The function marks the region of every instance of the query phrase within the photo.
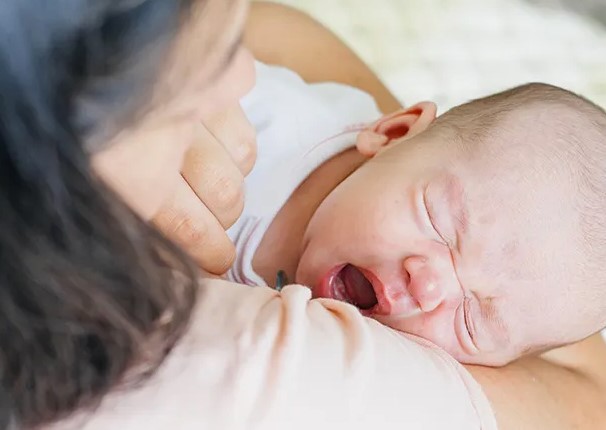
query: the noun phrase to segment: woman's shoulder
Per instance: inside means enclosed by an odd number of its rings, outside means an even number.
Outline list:
[[[139,386],[111,392],[95,410],[78,414],[56,425],[52,429],[106,430],[116,428],[128,430],[150,430],[171,428],[186,429],[233,429],[250,428],[249,424],[262,408],[272,404],[267,392],[271,391],[270,368],[274,359],[274,350],[279,342],[284,298],[277,291],[262,287],[250,287],[217,279],[201,279],[199,299],[187,331],[154,375]],[[311,296],[307,288],[290,286],[287,301],[307,303]]]

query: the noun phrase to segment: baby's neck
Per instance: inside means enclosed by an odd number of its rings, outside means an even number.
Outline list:
[[[295,275],[302,249],[302,242],[307,226],[315,212],[322,202],[339,184],[364,163],[365,159],[354,147],[337,155],[321,165],[296,189],[278,213],[265,234],[253,258],[253,268],[270,286],[274,286],[277,272],[281,269],[285,271],[289,281],[295,281]]]

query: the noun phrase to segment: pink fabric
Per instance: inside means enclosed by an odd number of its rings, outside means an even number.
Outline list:
[[[267,288],[253,288],[218,280],[204,280],[204,290],[189,331],[155,376],[141,388],[108,396],[99,409],[89,415],[80,415],[52,428],[58,429],[108,430],[203,429],[310,429],[365,429],[448,430],[497,429],[490,405],[478,385],[461,365],[429,342],[401,334],[363,317],[353,306],[330,300],[311,300],[309,289],[298,286],[288,286],[280,293]]]

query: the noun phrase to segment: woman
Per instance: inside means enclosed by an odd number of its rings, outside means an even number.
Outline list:
[[[0,428],[26,427],[49,423],[82,407],[95,406],[105,393],[125,382],[135,382],[158,366],[187,326],[197,294],[195,267],[184,254],[144,221],[158,212],[173,188],[192,193],[182,185],[179,172],[184,154],[202,131],[197,118],[209,118],[237,101],[253,83],[251,60],[239,41],[247,10],[242,1],[167,0],[90,2],[85,0],[59,2],[7,0],[0,7],[0,235],[0,325],[3,331],[0,360],[2,369]],[[213,162],[236,178],[241,175],[237,165],[217,148]],[[173,271],[179,271],[183,280],[175,289]],[[193,153],[211,159],[207,146]],[[242,170],[248,169],[246,157],[240,157]],[[224,223],[238,214],[218,216]],[[165,55],[167,67],[158,67]],[[182,198],[176,202],[184,206],[189,200]],[[222,197],[217,192],[206,201]],[[122,199],[105,185],[109,183]]]
[[[240,0],[149,0],[121,2],[62,1],[58,2],[7,0],[0,7],[0,199],[0,309],[2,382],[0,428],[87,428],[245,428],[256,424],[269,429],[296,417],[300,423],[319,424],[341,416],[352,428],[390,417],[388,424],[420,423],[393,411],[403,401],[425,400],[426,412],[438,407],[446,418],[464,424],[466,419],[449,406],[451,402],[473,415],[467,396],[482,396],[472,380],[427,344],[417,344],[358,315],[351,307],[339,303],[309,302],[305,288],[291,287],[283,294],[210,281],[198,287],[196,270],[186,256],[148,224],[152,218],[180,241],[197,247],[202,232],[186,228],[200,219],[212,230],[230,224],[229,202],[239,200],[209,193],[203,184],[214,179],[200,170],[220,164],[222,180],[234,184],[247,168],[245,158],[216,143],[230,141],[218,113],[239,116],[237,109],[229,109],[252,85],[251,63],[238,41],[247,6]],[[596,367],[592,361],[571,365],[572,371],[536,360],[506,371],[477,371],[498,412],[507,412],[502,424],[531,422],[548,429],[590,413],[598,424],[600,411],[592,397],[570,413],[552,409],[550,381],[565,382],[570,394],[593,393],[594,385],[577,376]],[[515,410],[516,384],[532,375],[545,383],[526,391],[549,405],[543,409]],[[200,263],[221,272],[220,256],[193,250]],[[452,376],[452,383],[432,392],[426,386],[439,387],[443,375]],[[251,27],[262,25],[265,14],[258,8]],[[195,213],[195,196],[206,202],[206,209]],[[554,424],[538,410],[552,412],[560,418]],[[382,399],[359,411],[367,397]],[[207,165],[201,154],[217,157]],[[295,19],[279,7],[285,21]],[[201,118],[209,126],[204,131],[198,124]],[[422,363],[428,352],[435,361]],[[414,378],[417,371],[427,378]]]

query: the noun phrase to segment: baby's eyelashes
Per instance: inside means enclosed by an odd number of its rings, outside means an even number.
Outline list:
[[[435,214],[434,216],[435,209],[432,203],[429,199],[427,195],[427,189],[425,189],[421,196],[422,200],[422,211],[424,216],[426,220],[424,223],[431,229],[432,234],[435,235],[435,240],[446,245],[447,243],[446,239],[442,235],[437,225],[436,226]]]
[[[474,323],[472,316],[472,312],[470,304],[471,300],[469,297],[465,297],[463,301],[463,314],[465,326],[466,330],[473,345],[477,349],[478,349],[477,345],[475,341],[476,337],[476,333]]]

